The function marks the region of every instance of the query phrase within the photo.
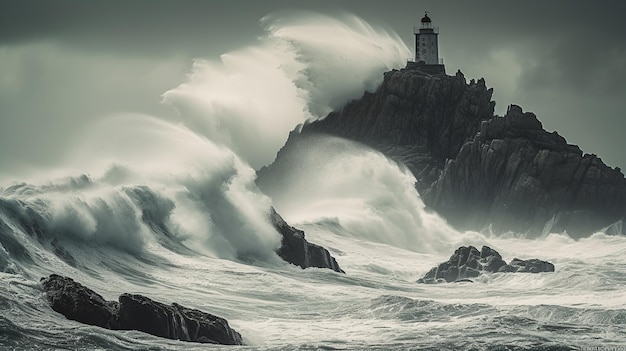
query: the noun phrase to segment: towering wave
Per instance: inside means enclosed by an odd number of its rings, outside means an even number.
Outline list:
[[[339,20],[315,15],[282,18],[268,17],[263,22],[268,32],[253,46],[223,55],[219,62],[197,60],[188,82],[164,94],[164,100],[179,109],[182,124],[169,123],[150,116],[125,114],[111,116],[92,126],[58,168],[41,170],[38,176],[21,178],[18,183],[0,186],[0,345],[13,348],[85,348],[142,350],[151,348],[189,350],[190,344],[127,331],[121,332],[80,325],[53,312],[42,297],[39,278],[54,272],[69,275],[110,299],[123,292],[140,293],[166,303],[174,302],[223,316],[244,336],[245,343],[263,349],[372,348],[396,350],[419,347],[443,349],[569,349],[624,344],[626,316],[624,290],[626,238],[598,233],[578,241],[556,233],[532,240],[514,235],[486,238],[476,233],[459,233],[426,209],[414,187],[415,179],[404,167],[365,146],[336,137],[316,136],[284,148],[285,158],[272,165],[272,176],[259,183],[267,197],[256,186],[254,169],[270,161],[292,128],[376,87],[384,70],[402,64],[409,51],[395,35],[373,28],[354,16]],[[459,245],[482,245],[487,243],[509,258],[541,257],[556,263],[557,272],[543,275],[488,275],[477,278],[475,284],[417,285],[415,280]],[[347,276],[327,270],[273,269],[280,237],[268,220],[272,203],[291,223],[300,222],[309,237],[334,250]]]
[[[267,220],[272,201],[256,188],[254,168],[268,163],[286,138],[288,131],[307,119],[320,117],[367,90],[374,90],[381,81],[383,71],[402,65],[410,52],[396,34],[376,29],[353,15],[338,19],[302,12],[282,17],[269,16],[260,21],[267,32],[253,45],[222,55],[219,61],[196,60],[187,82],[163,94],[163,101],[178,109],[182,125],[139,114],[120,114],[106,117],[85,130],[71,153],[54,169],[46,169],[0,188],[0,219],[3,235],[0,262],[3,270],[16,271],[12,258],[32,257],[24,242],[53,251],[67,263],[77,265],[78,254],[70,249],[73,244],[97,250],[107,248],[143,257],[157,245],[171,250],[185,248],[219,258],[273,261],[280,243],[279,235]],[[334,33],[320,42],[320,33]]]
[[[283,155],[280,162],[272,165],[271,176],[260,177],[259,185],[264,192],[271,196],[277,209],[289,220],[295,223],[328,221],[335,222],[357,238],[388,244],[413,251],[431,253],[449,251],[463,239],[461,234],[449,226],[437,215],[427,211],[415,188],[415,178],[407,169],[388,159],[384,155],[361,144],[337,137],[314,135],[300,138],[297,144],[281,151]]]
[[[311,118],[320,118],[354,98],[361,96],[365,90],[374,91],[382,81],[382,72],[403,66],[411,52],[397,35],[371,26],[356,16],[345,16],[339,19],[316,14],[306,13],[282,17],[268,16],[261,21],[267,31],[255,45],[224,54],[219,61],[199,59],[194,62],[193,69],[187,82],[163,94],[163,100],[177,109],[184,124],[212,140],[230,148],[253,167],[258,168],[271,162],[290,131],[299,123]]]
[[[83,165],[90,174],[53,180],[40,184],[21,183],[3,189],[0,198],[0,212],[6,225],[35,237],[43,244],[61,240],[72,240],[88,244],[109,246],[139,255],[147,244],[158,243],[158,235],[177,243],[183,243],[194,250],[218,257],[232,259],[247,257],[267,260],[275,257],[274,251],[280,246],[280,239],[268,220],[270,200],[259,192],[254,185],[254,171],[229,150],[218,146],[184,128],[141,116],[116,117],[99,124],[87,138],[91,140],[70,158],[67,164]],[[115,160],[116,163],[103,168],[102,159]],[[121,124],[125,127],[122,133],[115,132]]]

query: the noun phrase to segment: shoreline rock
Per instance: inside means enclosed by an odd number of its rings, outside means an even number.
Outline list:
[[[345,273],[339,266],[335,258],[331,255],[329,251],[318,245],[310,243],[305,239],[305,234],[303,231],[293,227],[286,223],[282,217],[276,212],[274,208],[271,208],[271,221],[275,228],[283,236],[281,248],[277,252],[280,257],[285,261],[305,269],[310,267],[325,268],[331,269],[340,273]]]
[[[508,264],[504,261],[499,253],[495,250],[487,246],[483,246],[481,251],[472,246],[462,246],[457,249],[448,261],[444,262],[433,268],[417,281],[418,283],[465,282],[480,275],[485,272],[492,273],[531,273],[554,272],[555,268],[553,264],[549,262],[536,259],[523,260],[515,258]]]
[[[225,319],[205,312],[185,307],[175,303],[168,305],[155,301],[142,295],[124,294],[120,295],[119,302],[106,300],[100,295],[70,278],[53,274],[48,277],[41,279],[41,284],[45,292],[48,303],[52,309],[70,319],[86,324],[113,330],[136,330],[157,336],[175,340],[203,343],[211,343],[229,345],[243,345],[241,335],[230,327]]]

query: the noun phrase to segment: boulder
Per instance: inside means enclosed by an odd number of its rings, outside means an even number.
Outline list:
[[[428,271],[423,278],[418,279],[418,283],[428,283],[451,282],[468,281],[468,279],[477,277],[484,272],[493,273],[529,273],[554,272],[555,268],[553,264],[548,262],[536,259],[522,260],[514,258],[509,265],[504,261],[499,253],[495,250],[487,246],[483,246],[480,252],[474,246],[463,247],[457,249],[448,261],[442,263]]]
[[[272,223],[276,229],[282,236],[282,243],[277,253],[284,260],[305,269],[310,267],[325,268],[331,269],[337,272],[345,273],[339,266],[335,258],[331,256],[328,250],[320,246],[308,242],[305,238],[304,232],[287,224],[281,216],[272,207],[270,216]]]
[[[107,301],[100,295],[69,278],[53,274],[41,280],[49,304],[53,310],[72,320],[113,330],[136,330],[157,336],[176,340],[205,343],[213,343],[231,345],[242,345],[241,335],[230,327],[225,319],[198,310],[185,307],[178,304],[166,305],[141,295],[122,294],[119,298],[119,302]]]
[[[72,320],[109,329],[119,329],[119,324],[117,320],[118,304],[117,302],[105,300],[102,296],[69,278],[53,274],[46,278],[42,278],[41,283],[46,294],[47,301],[52,309],[57,312]]]

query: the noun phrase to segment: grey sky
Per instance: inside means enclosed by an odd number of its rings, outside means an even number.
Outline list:
[[[535,112],[548,130],[556,130],[570,142],[579,144],[584,151],[601,156],[606,163],[626,169],[626,115],[622,107],[626,91],[626,23],[623,19],[626,8],[624,1],[414,1],[290,1],[161,1],[157,0],[39,1],[7,0],[0,3],[0,173],[18,174],[20,169],[53,165],[80,129],[105,115],[120,112],[139,112],[159,116],[169,116],[173,112],[159,103],[161,93],[184,82],[194,57],[217,59],[220,54],[252,44],[263,31],[258,20],[268,14],[296,10],[309,10],[331,15],[352,13],[377,26],[396,31],[411,48],[412,30],[427,9],[440,31],[440,55],[444,58],[449,75],[461,69],[468,79],[485,77],[488,85],[494,88],[498,114],[510,103],[520,104],[525,110]]]

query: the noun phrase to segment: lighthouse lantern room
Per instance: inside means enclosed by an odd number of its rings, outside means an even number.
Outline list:
[[[443,59],[438,57],[438,37],[439,31],[437,27],[434,27],[432,21],[427,12],[421,20],[421,25],[418,27],[414,27],[415,43],[415,55],[414,59],[407,59],[407,69],[416,69],[429,74],[445,74],[445,67],[443,63]]]
[[[421,20],[421,25],[419,28],[415,28],[414,32],[415,36],[415,61],[419,63],[422,62],[428,65],[437,65],[442,64],[438,56],[438,28],[433,27],[431,19],[426,12],[424,16]]]

